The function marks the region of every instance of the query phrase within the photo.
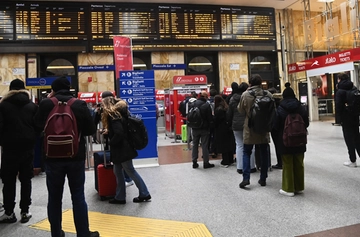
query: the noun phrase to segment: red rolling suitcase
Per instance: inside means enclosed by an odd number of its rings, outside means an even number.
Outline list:
[[[97,171],[98,192],[99,195],[101,200],[105,200],[109,198],[114,197],[116,193],[116,188],[117,184],[116,182],[116,178],[113,172],[113,165],[112,165],[107,161],[106,156],[106,152],[103,152],[104,159],[104,163],[100,164],[96,167]],[[102,150],[104,150],[102,140],[101,143]]]

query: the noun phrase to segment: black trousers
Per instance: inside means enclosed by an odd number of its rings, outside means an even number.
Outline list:
[[[16,193],[16,180],[18,175],[19,180],[21,184],[20,193],[20,206],[21,212],[28,212],[29,208],[31,204],[31,195],[32,185],[31,180],[33,176],[33,165],[34,151],[20,151],[8,150],[3,147],[1,167],[1,177],[3,184],[3,201],[5,212],[8,216],[9,215],[14,212]]]
[[[343,120],[342,127],[343,134],[346,145],[348,149],[349,158],[351,162],[355,162],[356,160],[356,155],[355,151],[360,157],[360,145],[359,124],[359,120],[357,117],[353,118],[348,118],[345,120]]]

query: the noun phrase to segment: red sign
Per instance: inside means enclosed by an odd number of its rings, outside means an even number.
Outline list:
[[[81,100],[82,100],[88,103],[96,103],[96,102],[100,103],[102,100],[101,98],[102,92],[78,92],[78,99]],[[115,91],[111,91],[115,97]]]
[[[133,70],[132,46],[131,38],[127,37],[119,36],[114,36],[113,38],[114,50],[115,64],[115,68],[116,78],[120,78],[119,71],[126,70]]]
[[[155,94],[156,100],[164,100],[164,90],[155,90]]]
[[[232,90],[232,88],[230,87],[225,86],[223,92],[224,95],[228,95],[231,94]]]
[[[318,57],[303,61],[294,63],[288,65],[288,74],[293,73],[310,70],[328,66],[336,65],[349,62],[355,61],[360,59],[360,48],[356,48],[348,50],[347,50],[319,57]]]
[[[174,85],[183,84],[193,84],[191,85],[198,84],[207,84],[207,79],[206,75],[184,75],[180,76],[174,76],[173,79],[173,83]]]

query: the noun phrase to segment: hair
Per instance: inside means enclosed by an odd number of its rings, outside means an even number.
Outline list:
[[[339,74],[338,75],[338,79],[342,80],[341,81],[345,80],[349,80],[349,75],[345,73],[341,73]]]
[[[115,106],[115,104],[121,100],[121,99],[116,98],[110,96],[103,99],[102,98],[102,103],[103,111],[101,115],[101,119],[104,128],[108,128],[108,118],[109,116],[113,118],[120,118],[122,117],[120,111],[117,110]]]
[[[249,80],[249,84],[252,86],[261,85],[262,81],[262,79],[260,75],[258,74],[255,74],[251,75],[251,76]]]
[[[220,106],[223,106],[225,110],[226,109],[228,108],[228,105],[225,100],[221,95],[216,95],[214,98],[215,109],[216,108]]]
[[[214,96],[218,94],[217,90],[213,88],[214,89],[210,89],[210,96]]]
[[[200,92],[200,97],[204,98],[208,98],[208,92],[204,90]]]
[[[240,93],[242,93],[248,89],[249,85],[248,83],[244,82],[243,82],[239,85],[238,89]]]

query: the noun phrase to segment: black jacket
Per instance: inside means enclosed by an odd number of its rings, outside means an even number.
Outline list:
[[[213,127],[213,120],[212,109],[210,104],[205,98],[201,97],[195,101],[193,106],[198,107],[200,110],[203,121],[202,127],[200,128],[192,128],[195,129],[209,129]]]
[[[219,153],[229,152],[233,152],[235,149],[235,140],[233,132],[227,121],[226,116],[228,110],[227,110],[221,105],[220,105],[214,109],[214,119],[215,135],[214,137],[215,141],[214,143],[216,147],[216,151]]]
[[[1,145],[5,149],[14,150],[18,150],[20,149],[25,151],[34,149],[37,135],[34,120],[34,116],[38,110],[38,106],[31,101],[30,93],[26,90],[11,90],[1,99],[0,104],[0,139]]]
[[[79,150],[77,155],[73,158],[57,159],[47,159],[52,161],[65,160],[85,160],[86,157],[85,136],[89,136],[95,134],[96,128],[93,119],[87,106],[85,101],[77,100],[72,104],[71,108],[76,118],[77,122],[78,129],[80,136]],[[53,102],[48,98],[41,100],[39,107],[39,110],[35,117],[36,127],[41,131],[43,131],[48,116],[51,111],[54,107]],[[70,91],[66,90],[61,90],[56,92],[54,96],[60,101],[67,101],[73,97]]]
[[[227,120],[230,125],[231,123],[232,130],[235,131],[241,131],[243,130],[246,114],[244,113],[240,113],[237,108],[238,105],[240,101],[241,95],[243,93],[236,93],[230,98],[229,108],[227,111]]]
[[[347,98],[347,92],[353,88],[354,87],[353,83],[349,80],[343,80],[338,83],[338,89],[335,96],[335,102],[336,120],[340,123],[347,123],[347,125],[353,124],[358,127],[359,117],[359,116],[353,114],[348,112],[346,108]]]
[[[275,122],[274,129],[278,131],[276,134],[277,134],[277,141],[279,152],[279,154],[283,155],[284,154],[293,154],[304,153],[306,150],[306,145],[298,147],[285,147],[282,138],[284,129],[285,121],[286,118],[289,113],[297,113],[301,115],[306,126],[307,128],[309,125],[309,120],[307,112],[305,108],[301,105],[300,101],[295,98],[284,98],[280,103],[280,104],[277,109],[277,114]]]

